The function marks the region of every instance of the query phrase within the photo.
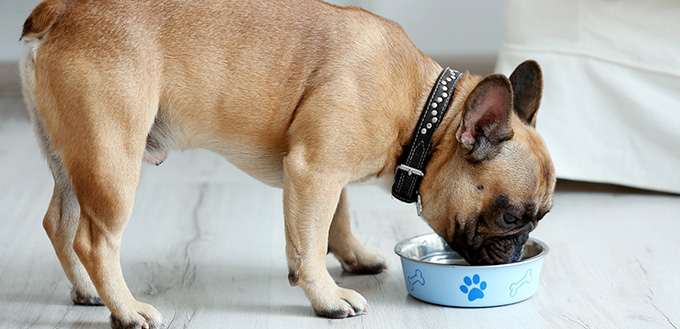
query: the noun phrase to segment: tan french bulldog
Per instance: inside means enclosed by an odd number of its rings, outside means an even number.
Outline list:
[[[374,178],[388,186],[394,183],[396,169],[414,137],[442,68],[418,50],[398,24],[357,8],[344,8],[313,0],[147,0],[43,0],[25,22],[22,36],[27,48],[21,64],[25,101],[55,181],[54,193],[43,223],[68,278],[73,283],[72,298],[76,304],[105,304],[110,310],[113,328],[158,328],[166,322],[155,308],[134,299],[123,278],[119,258],[121,236],[131,214],[143,160],[160,165],[171,149],[205,148],[217,152],[251,176],[270,185],[283,188],[287,255],[291,285],[301,285],[318,316],[340,318],[367,312],[367,302],[358,292],[338,287],[325,267],[325,253],[332,252],[349,272],[376,273],[384,269],[386,260],[383,252],[362,246],[351,234],[345,186]],[[433,130],[417,193],[422,199],[422,217],[446,241],[475,265],[517,261],[529,233],[550,208],[556,178],[546,147],[534,128],[542,90],[541,70],[533,60],[521,64],[509,79],[504,76],[452,75],[456,80],[447,93],[451,99],[440,111],[448,110]]]

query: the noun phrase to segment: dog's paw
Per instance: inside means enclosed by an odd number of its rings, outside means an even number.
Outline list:
[[[361,247],[348,252],[347,254],[335,255],[340,262],[344,270],[356,274],[376,274],[381,272],[387,268],[387,257],[380,249]]]
[[[104,304],[100,297],[95,293],[90,293],[82,292],[74,288],[73,288],[70,295],[72,300],[74,304],[78,305],[95,306],[103,306]]]
[[[165,327],[167,323],[161,314],[153,306],[143,303],[136,302],[136,314],[131,314],[124,317],[117,317],[112,314],[110,318],[110,324],[113,329],[156,329]]]
[[[344,318],[359,315],[368,312],[368,304],[364,297],[355,291],[348,289],[337,287],[330,292],[326,292],[315,298],[310,298],[313,307],[317,316],[331,318]]]

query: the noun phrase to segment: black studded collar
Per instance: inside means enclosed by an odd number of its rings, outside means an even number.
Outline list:
[[[452,100],[455,88],[463,74],[447,67],[442,71],[433,87],[422,113],[414,134],[413,139],[396,170],[395,175],[395,181],[392,188],[392,194],[396,199],[408,203],[416,202],[418,216],[422,212],[422,207],[419,190],[419,186],[425,173],[424,171],[433,136]]]

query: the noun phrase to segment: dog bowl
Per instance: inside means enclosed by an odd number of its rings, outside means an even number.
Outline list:
[[[513,304],[527,299],[534,295],[538,288],[543,261],[549,250],[546,244],[531,237],[523,247],[523,259],[518,262],[508,264],[475,266],[470,265],[458,254],[450,249],[447,243],[435,233],[412,237],[400,242],[395,246],[395,253],[400,256],[407,290],[410,295],[420,300],[435,304],[459,307],[487,307]]]

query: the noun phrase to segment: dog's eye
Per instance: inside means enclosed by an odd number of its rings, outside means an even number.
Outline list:
[[[518,219],[518,218],[510,214],[506,213],[504,215],[504,219],[506,223],[511,224],[515,223]]]

